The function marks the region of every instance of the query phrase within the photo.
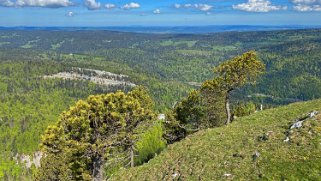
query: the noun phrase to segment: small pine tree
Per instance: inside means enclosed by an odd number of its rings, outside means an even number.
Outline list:
[[[167,130],[165,136],[169,143],[172,143],[181,139],[186,136],[186,134],[197,131],[201,129],[215,127],[230,123],[232,118],[230,107],[230,95],[232,91],[246,84],[254,84],[257,77],[262,74],[265,68],[264,64],[260,61],[258,59],[254,51],[249,51],[240,56],[238,56],[219,65],[218,67],[214,68],[214,72],[217,76],[213,79],[204,82],[199,90],[192,91],[188,96],[175,106],[172,112],[168,114],[168,120],[166,124]]]
[[[138,87],[127,94],[120,92],[103,95],[91,96],[85,101],[80,101],[68,111],[62,113],[59,120],[56,125],[48,127],[42,138],[41,147],[42,152],[47,156],[42,161],[42,166],[39,171],[36,178],[39,180],[66,180],[87,180],[103,180],[103,167],[110,156],[110,153],[123,153],[129,150],[135,143],[137,136],[140,132],[136,130],[142,125],[155,119],[156,116],[152,109],[152,102],[144,88]]]
[[[243,86],[246,84],[253,84],[256,82],[256,78],[261,74],[262,74],[265,69],[265,65],[257,58],[256,52],[250,51],[243,54],[244,55],[237,56],[228,61],[224,62],[214,69],[214,71],[218,76],[214,78],[214,81],[217,82],[216,89],[222,92],[225,92],[225,105],[227,118],[225,124],[229,124],[232,118],[230,108],[230,96],[231,92],[238,88]]]

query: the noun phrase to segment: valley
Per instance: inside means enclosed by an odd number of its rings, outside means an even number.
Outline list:
[[[200,87],[201,83],[214,77],[213,68],[226,60],[250,50],[255,50],[259,58],[266,66],[266,72],[259,77],[255,85],[247,85],[236,90],[230,98],[233,105],[250,102],[258,108],[262,103],[264,108],[273,108],[295,102],[301,102],[321,98],[321,29],[238,32],[228,32],[197,34],[155,34],[108,31],[101,30],[97,31],[64,31],[36,30],[32,31],[16,30],[0,30],[0,37],[0,178],[7,180],[31,180],[36,170],[35,166],[27,168],[24,164],[16,164],[15,155],[34,155],[39,149],[41,137],[48,126],[57,123],[61,114],[78,101],[85,99],[91,95],[102,95],[120,90],[126,93],[138,86],[143,86],[147,88],[154,103],[153,110],[158,114],[163,114],[169,111],[192,90]],[[314,110],[319,110],[319,101],[313,101],[309,103],[295,104],[285,108],[267,110],[236,121],[229,132],[242,130],[240,134],[247,130],[253,137],[242,136],[246,143],[252,148],[248,150],[234,149],[241,154],[246,153],[246,163],[250,162],[251,155],[254,151],[251,146],[259,144],[252,138],[271,130],[264,127],[272,128],[276,135],[280,136],[286,124],[301,115]],[[204,146],[210,150],[215,149],[210,145],[204,142],[196,142],[204,136],[210,142],[229,127],[224,127],[202,132],[187,138],[183,143],[175,144],[162,153],[160,157],[137,169],[145,173],[160,170],[161,177],[176,173],[174,168],[161,165],[162,159],[168,160],[182,170],[181,176],[188,175],[188,168],[182,168],[177,164],[181,159],[170,153],[185,149],[184,144],[191,144],[189,140],[194,138],[197,145],[191,148]],[[236,161],[231,159],[231,164],[214,166],[221,169],[219,173],[215,178],[221,178],[225,174],[231,174],[243,178],[241,173],[233,173]],[[203,173],[202,169],[210,169],[197,165],[198,171],[193,174],[193,178]],[[135,170],[126,173],[135,178],[142,178]],[[283,144],[280,137],[275,137],[276,141],[268,144]],[[228,141],[220,149],[229,148],[232,141]],[[249,173],[254,170],[246,165],[241,165]],[[290,146],[289,150],[279,150],[282,154],[296,149]],[[253,129],[249,126],[252,119],[257,121]],[[201,155],[202,150],[194,149],[192,154],[196,153]],[[273,165],[266,165],[261,169],[269,170]],[[260,116],[267,118],[271,123],[266,123]],[[272,178],[273,174],[268,173],[265,178]],[[214,178],[213,174],[206,176],[203,178]],[[213,159],[211,152],[205,154],[210,154],[208,158]],[[123,178],[120,174],[114,178]],[[260,153],[272,156],[259,150]],[[283,120],[278,123],[279,116]],[[310,164],[312,158],[307,157]],[[291,164],[285,165],[292,169]],[[292,107],[298,110],[292,112]],[[239,137],[235,132],[233,137]],[[221,141],[226,136],[221,135]],[[231,158],[231,154],[224,157]],[[167,157],[174,157],[173,161]],[[277,148],[270,146],[272,150]],[[314,129],[319,129],[317,125]]]

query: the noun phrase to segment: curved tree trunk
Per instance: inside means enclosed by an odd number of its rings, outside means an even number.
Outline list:
[[[227,125],[231,123],[231,115],[229,97],[229,91],[226,96],[225,103],[226,112],[227,116],[227,119],[225,123]]]

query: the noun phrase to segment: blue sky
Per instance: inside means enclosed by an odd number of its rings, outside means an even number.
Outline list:
[[[134,25],[157,26],[210,25],[321,25],[321,0],[0,0],[0,26],[123,26]]]

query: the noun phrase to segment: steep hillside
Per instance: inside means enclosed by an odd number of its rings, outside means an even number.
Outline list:
[[[128,170],[122,170],[110,180],[223,180],[227,179],[236,180],[256,180],[260,179],[267,180],[321,180],[321,114],[304,119],[303,126],[300,127],[300,122],[294,125],[296,120],[300,120],[307,117],[309,113],[315,110],[321,110],[321,100],[314,100],[314,101],[291,104],[291,105],[274,109],[258,112],[248,117],[240,118],[229,126],[201,131],[193,135],[188,137],[184,140],[170,146],[158,156],[145,165]],[[293,125],[299,128],[289,128]]]

